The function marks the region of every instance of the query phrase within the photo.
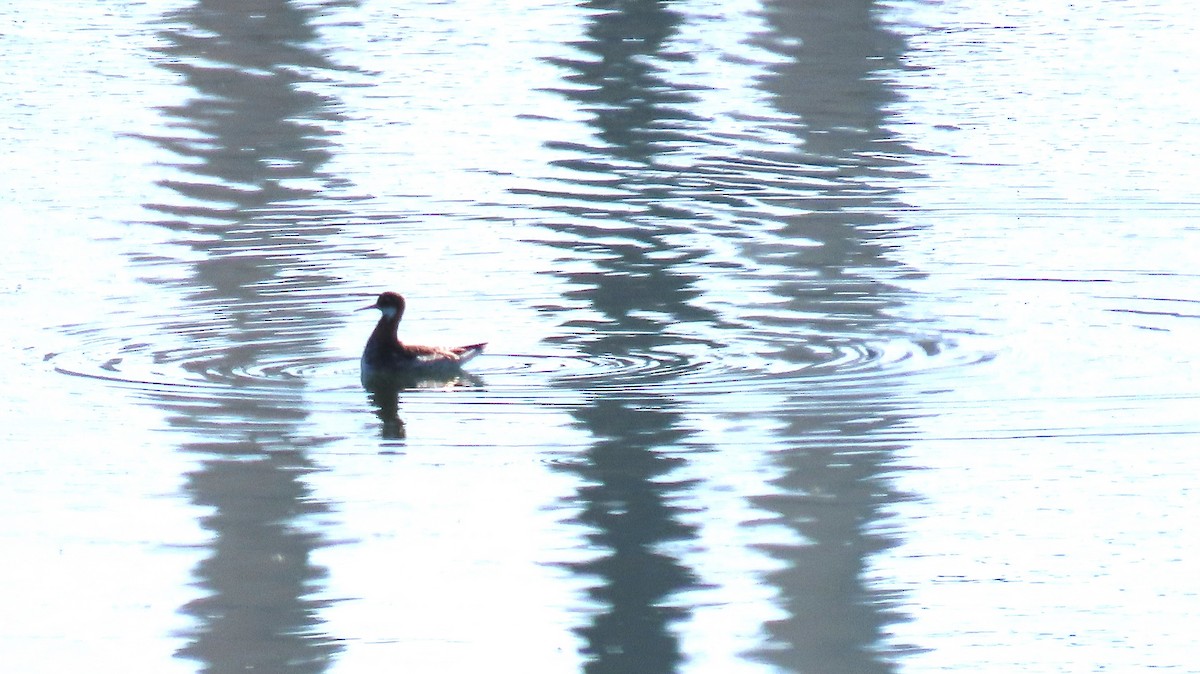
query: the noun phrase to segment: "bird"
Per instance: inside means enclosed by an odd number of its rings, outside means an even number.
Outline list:
[[[397,338],[397,329],[406,307],[405,299],[399,293],[388,291],[380,294],[374,303],[358,310],[379,309],[381,316],[366,344],[360,360],[362,381],[365,387],[371,382],[389,379],[416,379],[452,376],[459,371],[462,365],[482,352],[487,342],[463,346],[449,347],[406,344]]]

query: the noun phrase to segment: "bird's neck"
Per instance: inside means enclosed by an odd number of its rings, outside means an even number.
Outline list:
[[[377,323],[367,343],[367,350],[374,351],[389,349],[398,347],[400,343],[397,336],[397,331],[400,318],[399,314],[384,313]]]

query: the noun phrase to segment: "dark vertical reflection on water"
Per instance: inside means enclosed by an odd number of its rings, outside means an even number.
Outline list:
[[[332,120],[331,101],[301,89],[311,72],[333,67],[320,55],[304,47],[316,37],[311,24],[315,10],[281,0],[233,1],[203,1],[165,17],[159,65],[179,74],[194,93],[185,105],[164,109],[168,127],[180,130],[179,135],[146,137],[183,158],[178,167],[192,179],[164,181],[184,202],[147,206],[171,217],[158,223],[181,233],[181,239],[202,257],[192,264],[193,275],[178,284],[187,306],[168,327],[190,343],[179,355],[180,366],[229,385],[214,394],[164,395],[159,404],[173,412],[173,424],[201,439],[181,447],[206,457],[189,477],[185,488],[194,502],[212,508],[203,525],[212,533],[211,554],[196,570],[197,583],[211,594],[182,608],[200,622],[182,656],[202,661],[206,671],[323,671],[338,646],[321,631],[318,602],[306,598],[325,571],[309,561],[321,539],[302,530],[301,518],[321,511],[302,478],[315,468],[296,439],[304,415],[303,382],[280,378],[243,391],[237,377],[265,363],[287,363],[323,351],[317,325],[329,321],[329,313],[313,300],[288,306],[288,322],[271,315],[286,304],[285,293],[326,291],[337,282],[302,260],[304,251],[318,251],[327,226],[307,220],[296,202],[313,194],[311,183],[330,183],[318,170],[331,154],[320,121]]]
[[[686,434],[675,402],[666,396],[649,393],[611,400],[599,399],[576,416],[599,439],[572,469],[588,484],[578,494],[582,507],[581,522],[597,530],[590,538],[604,552],[601,558],[578,565],[577,571],[601,581],[591,594],[606,608],[584,629],[589,672],[671,672],[681,660],[680,644],[668,627],[684,611],[663,606],[668,596],[696,583],[692,573],[673,557],[658,551],[663,543],[693,538],[693,528],[680,522],[678,509],[670,504],[671,496],[687,486],[668,477],[678,460],[665,456],[660,450],[680,444]],[[594,113],[591,121],[606,146],[592,150],[599,172],[614,160],[645,162],[658,151],[660,137],[654,127],[664,119],[683,114],[671,105],[687,99],[660,81],[652,64],[680,18],[658,1],[588,2],[588,7],[602,11],[591,22],[585,40],[574,46],[591,57],[583,60],[557,60],[572,87],[563,93]],[[681,230],[662,220],[644,220],[612,212],[594,226],[578,222],[555,225],[556,230],[573,234],[574,241],[565,245],[569,253],[585,255],[595,240],[620,236],[624,242],[607,244],[608,257],[599,263],[600,272],[566,273],[567,279],[588,289],[574,293],[604,315],[585,351],[595,355],[645,353],[673,343],[663,332],[672,321],[694,320],[703,313],[688,303],[697,293],[691,286],[694,279],[656,256],[673,252],[662,237]],[[628,173],[618,186],[631,193],[651,193],[655,188],[649,183],[638,183],[636,171]],[[619,220],[625,221],[618,234],[612,227]]]
[[[898,206],[894,188],[887,188],[913,153],[884,129],[884,106],[896,96],[881,80],[880,72],[894,66],[904,47],[903,39],[882,27],[873,0],[832,3],[794,1],[765,3],[770,32],[763,37],[767,47],[789,57],[760,82],[778,110],[799,121],[803,154],[789,160],[822,168],[825,186],[806,196],[803,213],[782,219],[781,235],[819,240],[816,256],[799,264],[806,281],[780,280],[775,290],[798,315],[819,316],[823,327],[835,340],[852,334],[868,342],[906,335],[887,313],[903,300],[899,290],[877,279],[902,272],[884,256],[891,218],[884,210]],[[868,586],[863,573],[868,556],[894,543],[879,528],[881,506],[904,497],[890,490],[883,476],[896,445],[871,441],[873,435],[904,420],[885,391],[859,385],[847,391],[831,390],[822,414],[792,414],[781,436],[796,438],[797,445],[777,458],[786,471],[775,482],[783,494],[755,500],[800,534],[806,544],[772,551],[788,564],[771,575],[790,618],[768,625],[774,646],[760,655],[792,671],[865,673],[892,671],[891,659],[872,652],[893,616],[888,596]],[[845,437],[845,443],[818,447],[804,441],[816,435]],[[808,398],[823,393],[818,389],[796,392]],[[799,409],[800,395],[787,408]]]
[[[584,328],[587,352],[598,355],[666,352],[679,343],[669,328],[676,323],[707,324],[714,350],[726,342],[774,340],[767,348],[783,361],[811,365],[814,345],[861,348],[869,362],[883,343],[917,340],[892,318],[904,295],[883,279],[910,273],[887,260],[887,239],[897,228],[886,210],[898,206],[896,180],[904,177],[911,150],[884,131],[884,108],[893,97],[879,75],[898,60],[904,42],[880,26],[873,3],[859,0],[850,3],[768,2],[762,46],[786,57],[759,80],[777,108],[798,129],[795,146],[714,142],[701,120],[688,114],[688,82],[666,82],[655,65],[688,58],[666,46],[681,18],[660,2],[598,2],[587,40],[571,45],[591,58],[553,60],[567,71],[561,93],[591,113],[599,145],[549,144],[582,156],[562,163],[577,171],[579,194],[528,192],[553,200],[570,221],[551,225],[568,259],[589,259],[594,269],[562,272],[574,285],[589,288],[573,294],[604,316]],[[890,490],[883,477],[896,445],[879,440],[880,433],[904,421],[888,391],[864,381],[796,379],[796,393],[765,407],[760,414],[780,417],[776,461],[785,470],[772,486],[744,495],[795,532],[804,545],[767,547],[785,566],[769,576],[789,617],[766,626],[770,647],[751,655],[793,671],[890,672],[891,657],[873,652],[892,616],[887,596],[868,586],[863,574],[868,556],[892,543],[880,526],[882,506],[903,496]],[[600,439],[575,470],[594,485],[581,491],[585,522],[598,530],[594,540],[610,554],[579,569],[602,579],[594,594],[611,608],[584,631],[592,657],[591,671],[670,671],[680,657],[668,620],[687,616],[687,608],[661,608],[668,595],[696,585],[697,570],[654,550],[655,545],[696,535],[669,503],[691,486],[668,478],[673,467],[692,451],[682,422],[696,393],[630,385],[613,400],[600,394],[578,417]],[[778,301],[750,309],[732,323],[697,306],[699,269],[769,281]],[[676,235],[698,233],[725,238],[739,248],[743,260],[705,260],[711,251],[675,246]],[[708,145],[693,169],[657,159],[682,143]],[[749,186],[744,199],[720,200],[723,176]],[[704,216],[721,207],[733,210],[715,227]],[[777,138],[778,117],[764,122],[763,138]],[[704,410],[721,408],[706,400]]]

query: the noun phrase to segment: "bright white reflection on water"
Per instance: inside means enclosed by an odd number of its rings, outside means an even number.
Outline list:
[[[4,129],[0,319],[7,346],[0,370],[0,596],[7,670],[61,672],[113,661],[138,671],[476,671],[504,663],[534,672],[794,672],[1191,670],[1200,578],[1195,489],[1200,323],[1194,105],[1200,24],[1186,3],[824,3],[792,2],[429,4],[265,1],[251,3],[29,4],[0,7]],[[430,343],[491,342],[466,377],[403,390],[361,390],[357,357],[375,316],[352,312],[386,288],[408,295],[402,337]]]

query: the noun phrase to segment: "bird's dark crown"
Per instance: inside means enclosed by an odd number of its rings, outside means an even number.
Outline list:
[[[379,295],[374,306],[379,309],[394,309],[401,314],[405,307],[405,300],[399,293],[388,291]]]

